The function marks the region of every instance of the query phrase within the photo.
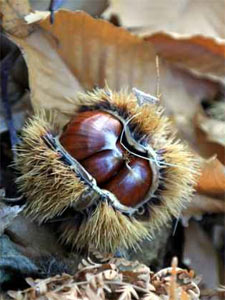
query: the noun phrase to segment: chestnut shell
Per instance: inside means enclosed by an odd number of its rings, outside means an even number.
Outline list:
[[[96,180],[99,187],[107,190],[113,193],[121,204],[131,207],[134,207],[142,202],[148,193],[152,183],[152,171],[148,161],[129,153],[120,143],[120,138],[123,128],[123,124],[113,115],[107,112],[95,110],[91,111],[80,112],[72,118],[65,128],[60,138],[60,142],[64,148],[68,151],[71,156],[78,160],[81,164]]]

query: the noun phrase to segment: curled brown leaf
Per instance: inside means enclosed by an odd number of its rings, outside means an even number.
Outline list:
[[[225,122],[221,120],[216,119],[206,115],[204,111],[201,108],[196,114],[194,118],[195,130],[199,146],[203,154],[207,155],[208,157],[216,154],[219,160],[224,164],[225,164]]]
[[[169,62],[174,64],[197,75],[224,83],[225,83],[225,70],[224,66],[225,60],[225,41],[221,40],[215,40],[215,39],[199,35],[189,37],[185,37],[181,35],[175,34],[171,34],[160,32],[159,33],[155,33],[149,36],[144,36],[145,39],[153,44],[158,54]]]
[[[213,158],[206,160],[202,160],[202,173],[200,177],[196,188],[199,193],[207,194],[212,195],[221,195],[223,196],[225,192],[225,168],[223,164],[217,159],[214,156]]]
[[[183,215],[188,217],[193,216],[200,216],[207,213],[225,213],[225,205],[224,201],[213,197],[200,194],[196,194],[198,195],[195,195],[191,202],[183,212]]]
[[[112,14],[118,16],[122,26],[128,27],[136,31],[145,32],[149,34],[161,31],[170,32],[186,35],[201,35],[216,38],[225,38],[224,23],[225,22],[224,15],[224,11],[225,5],[224,1],[206,1],[198,0],[194,1],[190,0],[182,0],[184,1],[176,0],[169,1],[147,0],[142,0],[140,5],[136,5],[136,0],[110,0],[110,5],[103,15],[108,19]]]

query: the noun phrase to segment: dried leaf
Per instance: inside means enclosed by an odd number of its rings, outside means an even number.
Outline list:
[[[20,46],[24,48],[26,54],[25,59],[28,66],[29,78],[30,86],[32,91],[31,100],[34,106],[49,109],[55,109],[66,114],[71,114],[73,111],[73,102],[75,98],[75,93],[82,90],[81,86],[74,77],[63,61],[56,52],[55,45],[51,45],[48,41],[48,37],[47,33],[41,30],[35,32],[24,40],[16,40]],[[59,120],[63,122],[63,114]]]
[[[96,86],[103,87],[107,83],[111,89],[131,88],[135,87],[155,96],[157,87],[156,57],[154,50],[151,44],[132,35],[124,29],[116,27],[102,20],[96,20],[84,13],[78,12],[59,11],[55,15],[55,21],[52,27],[48,18],[41,21],[39,27],[28,37],[24,39],[13,38],[16,43],[22,47],[25,54],[25,58],[28,65],[30,85],[32,92],[32,103],[36,106],[41,106],[47,108],[54,108],[64,113],[64,124],[73,112],[73,104],[76,98],[76,92],[82,89],[81,86],[87,89],[91,89]],[[219,86],[210,84],[206,81],[198,80],[184,72],[170,67],[166,64],[160,63],[160,74],[162,101],[170,113],[177,114],[185,112],[192,116],[198,104],[203,97],[209,97],[217,93]],[[183,110],[189,102],[189,110]]]
[[[146,293],[143,297],[142,300],[161,300],[162,298],[151,292]]]
[[[21,215],[14,219],[8,227],[6,233],[16,245],[17,247],[23,255],[34,260],[44,256],[48,257],[57,255],[63,258],[64,249],[57,243],[57,238],[50,229],[46,226],[39,226],[33,222],[28,218]]]
[[[224,164],[225,164],[225,122],[221,120],[216,120],[218,119],[208,117],[204,112],[204,111],[201,110],[196,113],[194,120],[196,129],[196,133],[198,141],[199,146],[201,149],[202,153],[203,153],[208,156],[211,156],[216,154],[219,160]]]
[[[126,285],[125,283],[125,285],[118,289],[117,292],[117,293],[121,293],[120,298],[119,296],[118,300],[132,300],[132,298],[137,299],[139,299],[139,297],[135,290],[131,285]]]
[[[130,27],[135,32],[153,44],[158,54],[169,62],[201,76],[219,81],[225,83],[225,72],[224,68],[225,58],[225,43],[224,39],[225,35],[223,29],[225,24],[222,11],[225,7],[224,1],[207,1],[204,6],[200,0],[193,2],[189,0],[181,1],[173,0],[172,2],[143,0],[140,6],[133,10],[130,1],[115,1],[111,0],[111,5],[103,15],[108,18],[113,14],[118,16],[123,26]]]
[[[204,195],[198,194],[196,194],[192,200],[188,205],[186,209],[182,212],[185,216],[201,216],[202,214],[209,213],[225,213],[225,205],[224,200],[220,200],[215,198]]]
[[[157,52],[160,56],[169,62],[174,64],[179,67],[189,71],[197,75],[224,83],[225,83],[225,70],[224,66],[225,62],[225,41],[221,40],[217,40],[203,36],[192,36],[188,38],[181,35],[175,34],[160,33],[156,33],[149,36],[144,36],[145,40],[149,41],[154,45]]]
[[[208,288],[214,288],[219,285],[218,271],[218,267],[219,267],[218,263],[216,250],[214,248],[206,233],[205,233],[197,222],[191,221],[189,225],[185,230],[185,234],[184,257],[184,262],[192,269],[196,272],[196,274],[202,275],[202,283]]]
[[[24,17],[30,13],[31,9],[30,10],[29,0],[0,0],[0,9],[2,16],[2,25],[7,32],[15,36],[20,37],[25,37],[32,31],[32,27],[27,25],[24,19]]]
[[[32,12],[25,16],[24,19],[25,20],[27,24],[31,24],[39,21],[43,19],[44,19],[50,15],[50,12],[48,11],[35,11],[33,12]]]
[[[193,1],[189,0],[180,1],[178,0],[167,1],[147,0],[142,0],[140,5],[136,5],[136,0],[111,0],[110,5],[103,15],[108,18],[113,14],[118,16],[122,26],[129,27],[133,29],[140,28],[146,27],[145,31],[149,34],[159,31],[172,32],[185,35],[199,35],[208,36],[216,38],[225,38],[224,24],[225,26],[224,11],[225,5],[224,1],[205,1],[204,3],[200,0]]]
[[[131,281],[128,282],[126,277],[121,276],[123,272],[116,268],[116,264],[112,269],[112,262],[109,264],[97,264],[93,262],[91,263],[97,267],[91,270],[86,268],[86,265],[91,260],[87,259],[86,263],[84,261],[84,268],[79,271],[74,275],[64,274],[44,279],[40,279],[32,280],[30,277],[26,282],[31,286],[28,289],[21,291],[14,292],[10,291],[9,294],[13,299],[25,300],[29,299],[36,300],[40,300],[44,299],[48,300],[55,299],[66,300],[71,299],[84,300],[91,300],[98,299],[107,300],[112,299],[129,300],[133,299],[148,300],[154,300],[167,299],[168,295],[167,288],[172,276],[171,273],[171,268],[164,269],[155,274],[153,274],[148,267],[138,262],[127,261],[124,259],[111,259],[117,263],[117,265],[129,267],[132,269],[135,265],[146,269],[153,275],[150,280],[147,288],[142,288],[136,284],[135,276],[132,282],[132,276],[130,276]],[[199,300],[199,289],[192,279],[192,274],[186,270],[178,268],[174,265],[173,270],[177,278],[176,285],[174,292],[177,300],[181,290],[186,291],[189,296],[189,300]],[[110,273],[112,274],[110,276],[106,275]]]
[[[12,38],[23,49],[28,67],[30,84],[32,92],[32,103],[36,106],[41,106],[47,108],[54,108],[70,116],[73,112],[73,100],[75,102],[76,92],[82,89],[76,78],[77,78],[83,87],[90,89],[96,86],[104,86],[106,80],[111,88],[116,89],[127,86],[130,87],[137,86],[143,90],[155,89],[155,86],[150,87],[149,84],[151,77],[155,78],[155,56],[154,52],[149,44],[140,40],[122,29],[117,28],[107,22],[100,20],[96,20],[85,14],[80,12],[73,13],[66,11],[59,11],[55,16],[55,21],[53,26],[51,26],[48,19],[42,21],[39,28],[25,39]],[[73,31],[73,35],[69,34]]]
[[[24,208],[17,205],[15,206],[8,206],[2,203],[0,203],[0,237],[6,228],[11,224],[13,220],[23,209]]]
[[[21,282],[25,276],[39,276],[40,272],[37,265],[32,260],[25,256],[18,250],[17,245],[14,244],[6,235],[2,235],[0,238],[0,285],[1,287],[3,283],[6,283],[15,278],[21,278]]]
[[[186,291],[188,294],[190,299],[198,299],[200,295],[200,291],[197,285],[193,279],[193,272],[181,269],[177,267],[177,259],[173,258],[172,262],[171,267],[166,268],[159,271],[153,275],[151,283],[155,286],[156,293],[162,296],[169,295],[170,299],[180,299],[180,297],[182,290]]]
[[[58,40],[59,44],[57,51],[72,71],[76,78],[78,78],[84,88],[91,89],[95,86],[105,86],[105,80],[112,89],[119,89],[122,87],[133,87],[135,85],[143,90],[149,89],[149,80],[155,76],[155,53],[151,46],[132,35],[123,29],[114,26],[103,20],[95,20],[83,12],[70,13],[66,11],[58,11],[54,26],[50,27],[47,20],[42,21],[39,25],[43,28]],[[73,35],[69,35],[72,29]],[[151,88],[153,92],[155,87]],[[63,28],[60,24],[64,24]]]
[[[225,168],[219,160],[214,157],[213,158],[206,160],[202,160],[202,173],[201,177],[200,177],[196,188],[199,193],[209,194],[213,195],[214,194],[223,195],[225,192]]]
[[[189,295],[183,290],[182,289],[181,296],[181,300],[189,300]]]

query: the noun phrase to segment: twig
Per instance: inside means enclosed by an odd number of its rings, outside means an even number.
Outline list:
[[[53,24],[54,22],[54,14],[55,10],[57,10],[62,4],[65,0],[51,0],[50,3],[49,7],[50,15],[50,23]]]
[[[4,112],[6,122],[8,130],[9,130],[11,146],[12,146],[13,155],[15,155],[14,151],[14,147],[19,141],[14,124],[12,116],[12,113],[8,97],[8,78],[10,70],[18,55],[18,49],[17,49],[13,51],[2,60],[1,65],[1,91],[2,101]]]

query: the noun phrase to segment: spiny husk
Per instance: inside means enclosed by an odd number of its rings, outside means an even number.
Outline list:
[[[25,212],[40,223],[61,214],[68,207],[78,200],[87,189],[87,188],[64,163],[59,160],[60,157],[58,153],[46,146],[46,145],[42,138],[47,133],[54,130],[53,125],[46,120],[45,114],[41,114],[32,118],[22,130],[22,141],[17,147],[17,156],[15,162],[15,166],[22,176],[18,176],[17,183],[20,189],[24,194],[27,199],[27,203]]]
[[[146,104],[139,106],[135,96],[124,91],[117,93],[113,93],[109,90],[102,90],[98,89],[91,93],[86,93],[78,95],[74,116],[83,108],[91,110],[110,110],[129,121],[135,133],[143,136],[157,155],[154,159],[159,169],[159,187],[154,198],[159,200],[155,202],[150,199],[145,208],[148,212],[147,219],[137,214],[129,217],[111,207],[110,203],[100,202],[90,216],[84,217],[79,226],[69,221],[61,225],[61,238],[63,242],[72,244],[75,248],[94,247],[103,252],[111,252],[118,248],[130,248],[146,237],[153,236],[156,229],[167,224],[172,217],[179,217],[182,209],[191,198],[198,171],[198,163],[186,145],[175,139],[175,131],[167,117],[162,115],[163,111],[161,106],[153,104]],[[21,175],[17,181],[21,190],[27,198],[27,204],[26,213],[40,222],[46,221],[60,214],[79,200],[89,188],[70,169],[59,160],[58,153],[46,145],[41,137],[48,132],[55,132],[54,121],[49,122],[44,114],[40,114],[30,120],[30,121],[22,131],[22,141],[17,150],[18,154],[15,164]],[[74,209],[74,219],[76,219],[76,213]]]
[[[75,228],[72,222],[65,223],[62,227],[64,228],[61,237],[62,241],[67,244],[71,244],[75,248],[93,248],[100,249],[102,252],[107,253],[114,252],[118,249],[123,249],[134,248],[137,246],[137,242],[150,235],[150,234],[144,224],[138,221],[133,217],[128,218],[118,211],[115,210],[109,205],[105,202],[100,203],[93,213],[88,219],[84,219],[78,231],[74,230]]]

